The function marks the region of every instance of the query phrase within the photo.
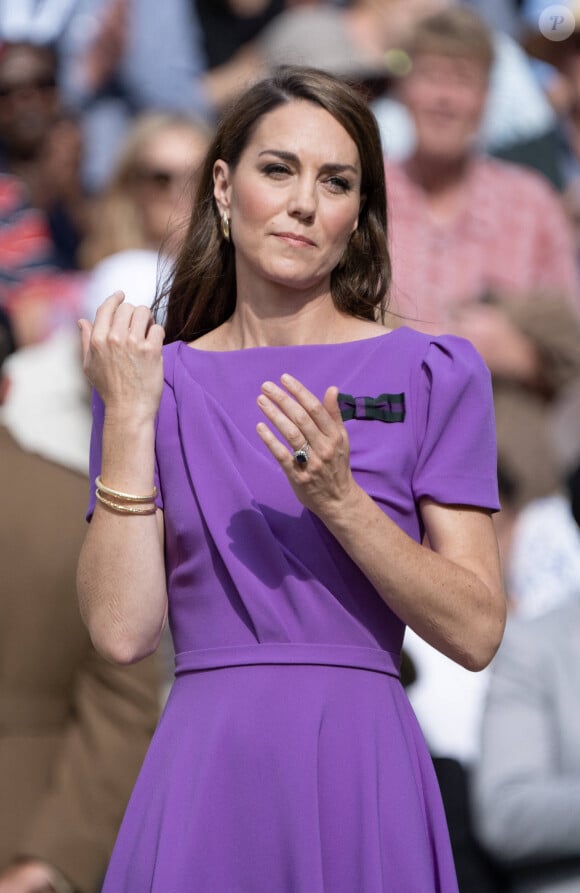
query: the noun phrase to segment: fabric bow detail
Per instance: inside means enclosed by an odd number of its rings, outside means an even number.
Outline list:
[[[344,422],[351,419],[368,420],[376,420],[389,423],[398,422],[403,422],[405,417],[405,393],[393,394],[382,394],[375,398],[364,396],[357,397],[343,393],[338,393],[338,405]]]

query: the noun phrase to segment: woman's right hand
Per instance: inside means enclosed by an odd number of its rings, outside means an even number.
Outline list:
[[[155,322],[149,308],[145,306],[134,306],[124,301],[124,292],[117,291],[105,300],[98,308],[93,325],[85,319],[79,320],[84,371],[90,383],[96,388],[108,410],[119,411],[129,414],[137,413],[144,418],[154,418],[158,408],[163,386],[163,372],[162,349],[164,334],[164,328]]]

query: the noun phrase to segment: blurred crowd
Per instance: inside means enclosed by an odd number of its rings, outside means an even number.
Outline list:
[[[166,652],[132,668],[109,667],[94,653],[76,613],[75,568],[87,494],[90,400],[80,367],[77,318],[91,318],[105,297],[121,288],[130,302],[150,305],[169,279],[195,197],[197,173],[220,110],[277,64],[294,63],[323,68],[361,89],[377,116],[385,153],[392,276],[388,324],[470,338],[491,369],[496,411],[502,510],[496,518],[510,612],[507,637],[490,669],[473,676],[408,633],[405,642],[406,683],[435,761],[446,806],[462,893],[509,891],[580,893],[580,3],[537,0],[327,0],[151,0],[9,0],[0,4],[0,551],[2,565],[0,649],[0,893],[97,892],[124,805],[161,707],[170,670]]]

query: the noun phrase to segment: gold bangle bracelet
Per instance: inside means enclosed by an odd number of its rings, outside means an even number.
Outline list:
[[[143,515],[148,515],[156,513],[157,508],[155,504],[151,502],[139,505],[125,505],[113,501],[106,498],[98,488],[96,491],[96,496],[97,500],[110,509],[118,513],[124,514]]]
[[[135,495],[118,491],[108,487],[103,483],[100,475],[95,478],[95,485],[97,489],[106,494],[117,499],[133,503],[148,503],[154,501],[158,494],[157,487],[154,486],[153,491],[151,494],[144,496]]]

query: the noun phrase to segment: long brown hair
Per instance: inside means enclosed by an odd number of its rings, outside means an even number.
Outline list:
[[[180,339],[189,341],[217,327],[231,316],[236,305],[235,248],[220,235],[220,221],[214,198],[213,168],[216,161],[221,158],[234,170],[262,117],[288,101],[305,100],[322,107],[342,125],[357,146],[361,163],[361,194],[366,197],[359,216],[359,224],[338,267],[331,273],[331,294],[336,307],[345,313],[365,319],[383,319],[391,269],[386,239],[387,220],[383,154],[378,126],[365,100],[347,84],[322,71],[298,66],[282,66],[270,76],[254,85],[234,102],[221,118],[203,166],[188,231],[167,292],[159,295],[154,303],[154,311],[158,317],[165,314],[166,343]]]

